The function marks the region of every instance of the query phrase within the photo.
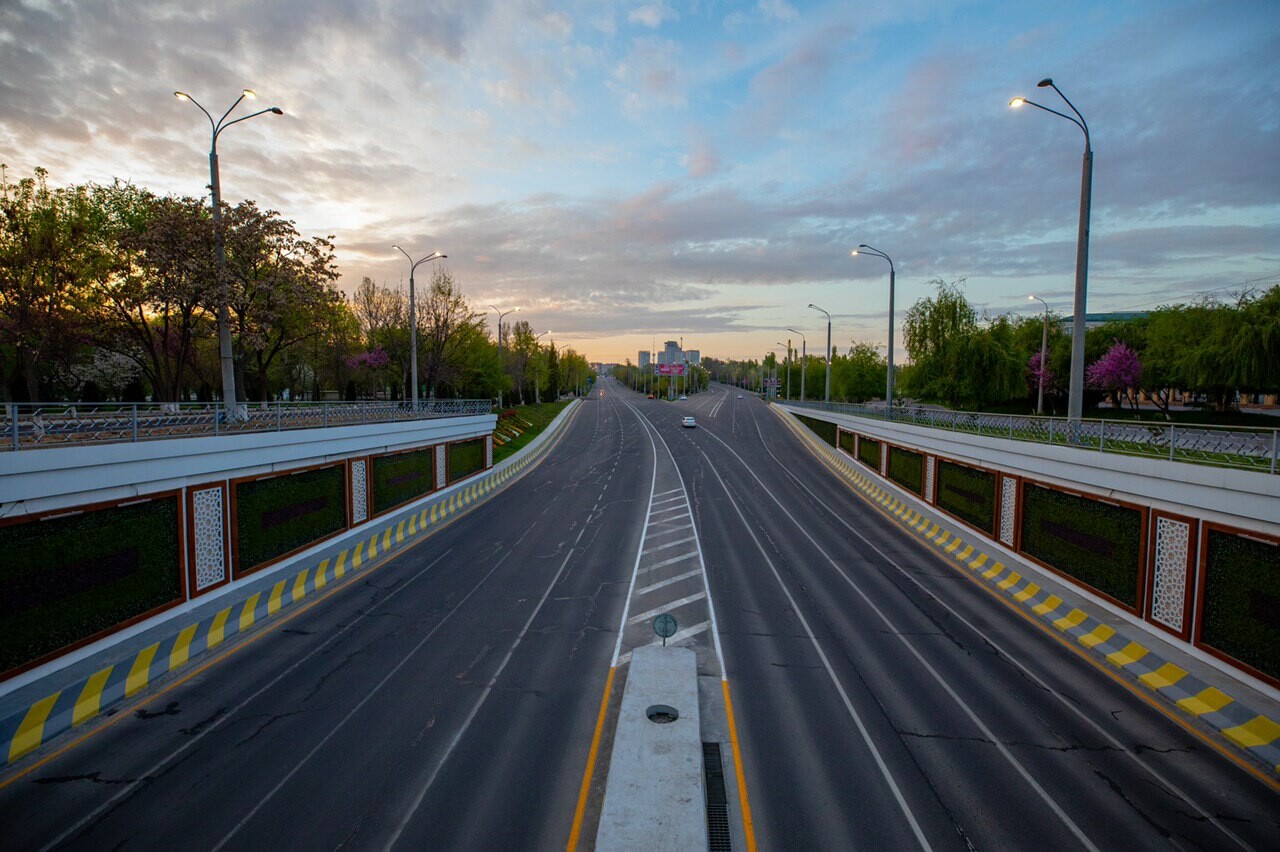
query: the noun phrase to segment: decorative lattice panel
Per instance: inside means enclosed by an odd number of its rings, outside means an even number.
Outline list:
[[[366,459],[351,461],[351,480],[352,520],[353,524],[359,524],[368,519],[368,476]]]
[[[1012,477],[1002,477],[1001,481],[1002,495],[1000,510],[1000,528],[999,535],[1001,543],[1013,547],[1017,502],[1017,480]]]
[[[1183,626],[1187,588],[1186,581],[1191,529],[1189,523],[1165,517],[1156,517],[1154,574],[1152,591],[1151,618],[1181,633]]]
[[[932,503],[934,498],[936,457],[927,455],[925,465],[925,488],[924,497],[927,502]]]
[[[436,446],[436,463],[435,467],[436,473],[436,488],[443,488],[447,483],[447,468],[446,445],[441,444]]]
[[[487,469],[493,466],[493,437],[491,433],[490,435],[486,436],[485,451],[485,468]]]
[[[226,538],[223,488],[217,487],[192,492],[195,569],[195,591],[199,592],[226,580]]]

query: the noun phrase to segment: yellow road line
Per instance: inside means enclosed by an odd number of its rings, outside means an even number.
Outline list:
[[[48,716],[61,693],[60,691],[34,704],[28,711],[13,738],[9,750],[8,761],[12,762],[38,747],[42,741],[43,729]]]
[[[151,663],[159,648],[159,642],[142,650],[136,657],[126,680],[126,688],[125,693],[126,697],[130,697],[148,685]]]
[[[593,735],[570,833],[566,849],[570,852],[576,850],[579,840],[587,801],[608,709],[616,668],[611,666],[609,670],[598,713],[597,723]]]
[[[171,651],[169,659],[169,667],[170,671],[186,663],[189,657],[189,649],[199,625],[198,623],[189,625],[180,632]]]
[[[73,710],[72,726],[76,727],[96,715],[100,709],[102,692],[115,666],[112,665],[96,673],[87,681],[78,698]]]
[[[743,765],[737,732],[735,717],[733,712],[728,679],[722,679],[722,683],[731,745],[733,755],[744,831],[748,852],[756,852],[757,847],[752,816],[747,791]]]

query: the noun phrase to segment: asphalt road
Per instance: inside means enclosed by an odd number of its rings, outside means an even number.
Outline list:
[[[187,680],[163,682],[95,727],[47,745],[37,769],[0,774],[0,815],[4,848],[288,848],[563,849],[572,826],[611,663],[619,649],[646,639],[642,624],[622,624],[660,599],[676,602],[709,677],[722,668],[732,692],[755,841],[761,849],[1053,848],[1275,848],[1280,834],[1280,796],[917,543],[823,468],[760,400],[719,387],[684,402],[649,401],[607,380],[604,395],[584,403],[556,449],[522,479],[410,550],[240,641]],[[606,726],[589,808],[598,808],[610,732]],[[683,414],[697,416],[698,429],[680,428]]]

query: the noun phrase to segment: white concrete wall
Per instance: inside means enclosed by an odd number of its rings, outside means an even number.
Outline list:
[[[1280,475],[1217,467],[985,436],[859,417],[775,403],[794,414],[834,422],[844,428],[893,443],[1066,487],[1270,534],[1280,533]]]
[[[333,461],[352,456],[378,454],[430,443],[462,440],[491,434],[497,416],[488,414],[434,419],[310,429],[79,446],[0,453],[0,519],[156,493],[215,480],[250,476]]]

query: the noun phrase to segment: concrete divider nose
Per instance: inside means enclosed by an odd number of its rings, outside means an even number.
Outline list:
[[[596,844],[597,850],[672,849],[706,849],[708,844],[695,652],[691,649],[650,645],[633,650],[617,725]]]

